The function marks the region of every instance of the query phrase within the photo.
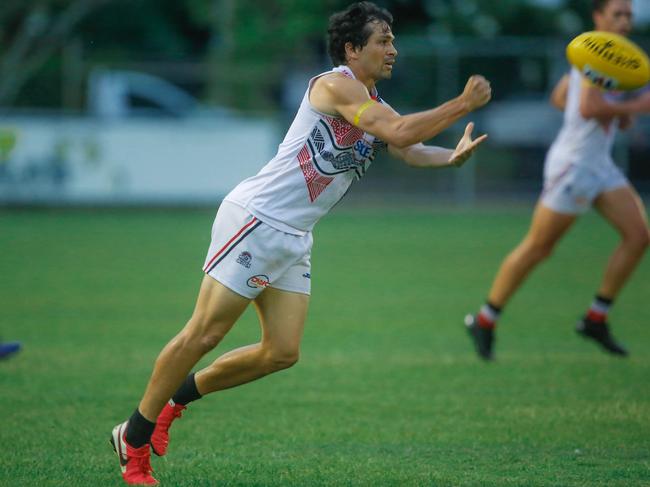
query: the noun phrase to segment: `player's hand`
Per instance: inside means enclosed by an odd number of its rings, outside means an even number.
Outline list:
[[[472,141],[472,132],[475,124],[471,121],[466,127],[464,135],[460,140],[449,160],[449,164],[458,167],[462,166],[471,156],[479,145],[487,139],[487,133]]]
[[[472,111],[488,103],[491,98],[491,87],[489,82],[482,75],[473,75],[468,80],[461,96],[465,102],[469,111]]]

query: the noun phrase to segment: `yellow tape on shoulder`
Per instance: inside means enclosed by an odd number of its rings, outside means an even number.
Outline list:
[[[354,118],[354,125],[357,127],[361,116],[365,111],[367,109],[376,102],[375,100],[371,99],[361,105],[357,111]]]

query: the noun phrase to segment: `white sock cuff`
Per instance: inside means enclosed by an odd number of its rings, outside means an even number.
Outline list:
[[[500,316],[500,312],[497,312],[492,308],[486,304],[485,304],[481,307],[480,312],[480,314],[484,316],[486,318],[491,322],[496,322]]]

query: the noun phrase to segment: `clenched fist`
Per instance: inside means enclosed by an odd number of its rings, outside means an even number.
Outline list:
[[[467,105],[468,110],[472,111],[485,105],[491,98],[491,90],[490,83],[482,75],[473,75],[468,80],[461,96]]]

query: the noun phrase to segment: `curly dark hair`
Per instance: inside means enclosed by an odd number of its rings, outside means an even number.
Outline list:
[[[328,35],[328,53],[334,65],[341,65],[346,63],[345,46],[349,41],[355,48],[365,46],[367,43],[372,31],[368,24],[374,21],[385,23],[392,28],[393,18],[389,11],[367,1],[363,1],[350,5],[346,10],[335,13],[329,18]]]

